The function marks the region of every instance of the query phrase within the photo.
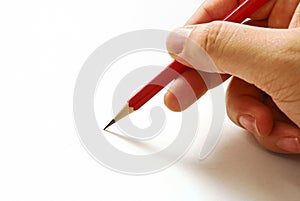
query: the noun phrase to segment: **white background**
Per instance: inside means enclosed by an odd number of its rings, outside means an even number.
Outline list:
[[[42,1],[16,1],[2,1],[0,9],[0,97],[0,200],[73,200],[128,200],[132,201],[147,200],[276,200],[300,200],[300,158],[296,156],[283,156],[270,153],[260,148],[250,135],[226,121],[220,142],[214,152],[204,161],[197,160],[198,146],[201,141],[201,135],[188,154],[176,164],[168,169],[153,175],[141,176],[124,175],[108,170],[96,162],[86,151],[80,143],[73,120],[72,99],[76,78],[85,60],[97,47],[109,39],[120,34],[138,29],[151,28],[170,30],[183,24],[201,3],[201,0],[174,1],[170,0],[145,0],[75,1],[62,0]],[[111,114],[105,114],[105,121],[109,119]],[[202,108],[206,108],[207,103],[203,100]]]

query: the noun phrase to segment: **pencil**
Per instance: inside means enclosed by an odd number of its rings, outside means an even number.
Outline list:
[[[190,67],[188,67],[175,60],[170,64],[147,84],[128,100],[124,107],[121,110],[108,124],[104,129],[105,130],[110,126],[121,119],[133,112],[137,110],[141,107],[160,91],[180,74]],[[222,20],[224,21],[228,21],[237,23],[241,23],[269,0],[246,0],[239,5]]]

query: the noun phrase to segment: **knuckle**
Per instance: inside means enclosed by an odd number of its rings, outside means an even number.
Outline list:
[[[229,48],[231,44],[235,44],[234,41],[236,38],[235,36],[240,32],[243,30],[239,30],[239,26],[233,26],[235,25],[228,26],[228,22],[218,21],[213,21],[215,22],[208,23],[202,33],[203,34],[198,34],[200,38],[197,39],[201,41],[201,46],[210,54],[219,54],[214,56],[222,56],[222,54],[226,52],[224,51],[228,51],[232,48]]]
[[[203,35],[201,34],[199,34],[201,43],[202,43],[201,45],[207,53],[214,52],[220,45],[220,43],[222,39],[223,29],[223,23],[218,21],[216,21],[214,22],[209,23],[203,31]]]
[[[238,26],[233,25],[229,26],[226,22],[220,21],[215,21],[204,25],[206,26],[197,30],[196,28],[196,37],[197,42],[203,49],[206,53],[214,62],[216,66],[220,71],[224,71],[223,67],[223,61],[231,55],[236,55],[237,51],[235,47],[237,37],[236,36],[240,30],[238,30]]]

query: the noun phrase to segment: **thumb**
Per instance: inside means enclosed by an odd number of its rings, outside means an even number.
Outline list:
[[[283,71],[277,68],[285,68],[291,57],[289,50],[289,45],[294,39],[288,40],[293,37],[288,30],[280,29],[273,29],[254,27],[233,23],[218,21],[208,23],[180,28],[171,33],[167,40],[167,47],[172,57],[184,64],[201,71],[229,74],[256,85],[262,89],[265,88],[262,84],[275,79]]]

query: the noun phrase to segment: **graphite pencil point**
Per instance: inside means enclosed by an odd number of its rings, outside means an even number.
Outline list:
[[[114,118],[113,120],[111,120],[108,124],[103,130],[105,130],[113,124],[115,123],[115,122]]]

